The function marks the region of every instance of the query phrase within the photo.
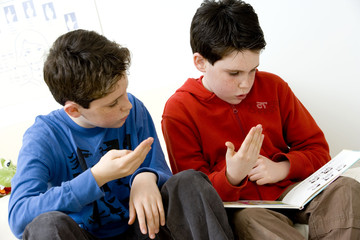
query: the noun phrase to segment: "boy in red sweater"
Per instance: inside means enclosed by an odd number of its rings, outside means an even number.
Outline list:
[[[189,169],[194,169],[206,173],[223,201],[232,201],[240,199],[261,200],[279,200],[296,183],[306,178],[330,160],[329,149],[323,133],[307,110],[296,97],[286,82],[276,75],[258,70],[260,53],[265,47],[266,43],[256,14],[250,5],[238,0],[224,0],[219,2],[205,1],[197,11],[192,20],[190,35],[195,67],[204,75],[197,79],[189,78],[167,102],[163,113],[162,128],[173,173]],[[280,212],[267,209],[231,209],[227,212],[237,238],[254,239],[303,239],[303,237],[293,226],[293,221],[309,224],[309,238],[360,239],[360,204],[357,196],[360,196],[360,184],[352,179],[341,177],[327,188],[302,210]]]

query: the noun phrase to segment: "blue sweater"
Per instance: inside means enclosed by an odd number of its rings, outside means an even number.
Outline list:
[[[19,154],[17,171],[12,181],[12,191],[9,203],[9,224],[14,234],[20,239],[27,224],[31,222],[35,217],[45,212],[54,211],[60,211],[68,214],[81,226],[98,237],[111,237],[122,233],[128,228],[129,210],[129,195],[132,181],[136,174],[145,171],[154,172],[157,176],[159,188],[171,176],[171,172],[165,160],[151,116],[143,104],[132,95],[128,93],[129,99],[133,106],[125,123],[121,128],[82,128],[72,121],[63,109],[56,110],[45,116],[37,116],[34,125],[27,130],[23,138],[23,145]],[[141,142],[150,136],[155,139],[151,149],[142,165],[130,176],[112,181],[99,188],[90,170],[92,166],[96,164],[105,153],[112,149],[133,149]]]

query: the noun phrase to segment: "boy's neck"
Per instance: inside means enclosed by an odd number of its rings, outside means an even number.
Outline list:
[[[68,114],[67,114],[71,120],[79,126],[85,128],[94,128],[94,126],[88,123],[84,117],[83,116],[77,117],[76,118],[71,116]]]

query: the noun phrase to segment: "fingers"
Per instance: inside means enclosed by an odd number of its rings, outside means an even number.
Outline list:
[[[161,226],[165,226],[166,221],[165,220],[165,211],[163,207],[162,201],[160,202],[158,202],[158,209],[160,217],[160,222]]]
[[[143,234],[148,234],[151,239],[154,239],[160,228],[160,225],[163,226],[165,225],[165,215],[164,210],[162,205],[161,203],[159,207],[159,204],[154,204],[156,205],[138,207],[136,212],[139,224],[140,230]],[[129,220],[129,224],[133,223],[135,219],[130,218]]]
[[[268,178],[272,176],[268,175],[272,172],[269,168],[269,162],[271,161],[261,155],[259,155],[258,159],[253,169],[250,171],[248,176],[249,176],[250,181],[256,182],[257,185],[263,185],[269,183],[270,178]],[[277,171],[272,171],[275,172]]]
[[[141,142],[133,151],[131,150],[113,150],[111,151],[113,155],[112,157],[113,159],[118,158],[124,157],[125,156],[140,157],[145,157],[150,150],[151,148],[151,146],[154,140],[152,137],[149,137]]]
[[[155,234],[159,232],[159,225],[160,227],[159,220],[159,213],[156,205],[152,205],[149,209],[145,209],[146,215],[146,219],[149,236],[152,240],[153,239],[155,238]]]
[[[257,181],[263,178],[261,173],[259,172],[250,172],[248,176],[249,176],[249,180],[252,181]]]
[[[132,201],[135,208],[139,224],[140,229],[143,234],[147,234],[152,240],[160,230],[160,225],[165,225],[165,213],[162,202],[162,198],[158,187],[156,183],[157,179],[156,175],[151,172],[144,172],[139,174],[134,178],[130,194],[130,201]]]
[[[137,146],[133,152],[129,154],[130,156],[135,158],[139,158],[143,160],[144,160],[149,151],[150,151],[152,143],[153,143],[154,139],[151,137],[149,137],[149,138],[143,141]]]
[[[261,147],[264,137],[264,135],[262,133],[262,127],[260,124],[255,127],[252,127],[241,146],[239,151],[239,154],[244,154],[250,156],[258,155],[260,152]]]
[[[136,213],[135,208],[132,201],[130,201],[129,204],[129,219],[128,224],[131,225],[133,224],[136,218]]]
[[[151,148],[151,146],[154,140],[152,137],[150,137],[144,140],[136,147],[134,151],[140,151]]]
[[[139,144],[131,154],[134,157],[139,158],[143,160],[144,160],[146,156],[150,150],[151,149],[151,145],[153,142],[154,141],[153,138],[148,138]]]
[[[261,125],[257,125],[256,127],[251,129],[252,131],[252,132],[249,137],[249,145],[250,143],[249,150],[251,152],[257,152],[257,150],[261,147],[263,135],[262,134],[262,127]]]
[[[140,229],[140,230],[142,233],[143,234],[147,234],[147,229],[144,210],[143,208],[137,208],[136,214],[137,214],[138,221]]]
[[[120,171],[116,172],[119,174],[114,178],[117,178],[127,176],[131,174],[142,164],[145,159],[151,148],[151,144],[153,143],[154,139],[150,137],[142,142],[136,147],[134,151],[128,150],[125,155],[122,153],[120,153],[124,150],[117,150],[115,154],[120,154],[114,159],[118,163],[113,166],[115,172],[115,168],[120,169]]]

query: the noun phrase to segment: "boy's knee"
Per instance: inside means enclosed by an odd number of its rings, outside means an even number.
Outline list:
[[[187,169],[189,170],[185,170],[181,172],[180,172],[174,176],[179,175],[179,177],[183,178],[184,179],[190,180],[197,179],[207,179],[207,176],[203,173],[202,172],[191,169]]]
[[[182,171],[176,174],[169,179],[163,186],[161,191],[163,196],[172,196],[176,195],[187,196],[193,196],[201,194],[210,193],[214,194],[216,192],[208,178],[204,173],[190,169],[188,170]]]
[[[23,235],[23,239],[31,240],[46,239],[62,239],[71,240],[88,239],[92,239],[93,236],[89,233],[83,230],[71,217],[64,213],[57,211],[50,212],[44,213],[35,218],[25,229]]]
[[[360,210],[360,203],[359,199],[360,191],[360,183],[354,179],[347,177],[340,177],[338,180],[338,189],[342,189],[337,192],[343,197],[344,201],[344,204],[348,205],[346,204],[352,205],[359,210]]]
[[[65,221],[68,217],[68,215],[58,211],[53,211],[51,212],[47,212],[40,215],[33,219],[33,221],[28,225],[33,225],[38,224],[42,226],[52,225],[54,222]]]
[[[337,195],[339,195],[344,198],[344,197],[347,198],[347,197],[351,198],[356,197],[357,199],[360,193],[360,183],[354,179],[353,178],[345,177],[340,177],[330,185],[329,189],[335,193],[336,191]]]
[[[351,187],[352,188],[359,190],[360,190],[360,183],[356,180],[352,178],[348,177],[340,177],[339,179],[342,183],[343,184]]]
[[[54,232],[52,233],[58,232],[59,228],[66,228],[70,225],[72,224],[76,224],[67,214],[57,211],[53,211],[51,212],[47,212],[40,215],[33,219],[33,221],[28,224],[25,229],[24,234],[25,236],[29,235],[33,236],[35,234],[40,234],[43,232]]]
[[[178,173],[173,176],[174,180],[178,182],[178,184],[180,184],[186,187],[192,186],[193,187],[200,187],[200,188],[204,186],[204,184],[211,184],[211,183],[206,175],[203,173],[202,172],[191,169],[190,169]]]
[[[359,183],[357,181],[352,178],[348,177],[344,177],[342,176],[340,177],[333,182],[332,184],[337,185],[356,185],[356,183]]]

